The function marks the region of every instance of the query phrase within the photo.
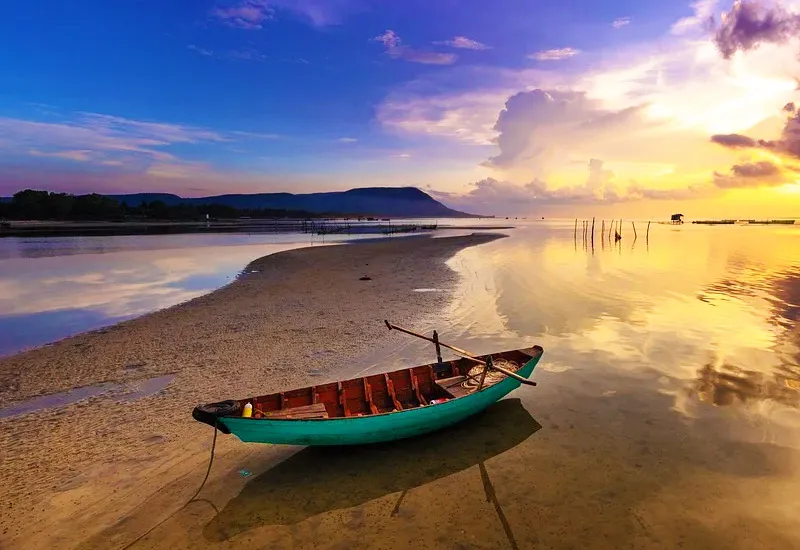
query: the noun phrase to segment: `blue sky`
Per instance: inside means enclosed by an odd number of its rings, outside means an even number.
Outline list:
[[[133,1],[69,3],[34,0],[17,6],[13,15],[0,21],[3,49],[14,54],[0,57],[0,193],[8,194],[26,186],[78,192],[159,190],[191,195],[232,192],[329,190],[368,185],[413,185],[439,193],[444,200],[470,205],[486,186],[512,185],[550,205],[560,201],[551,191],[570,186],[586,187],[599,166],[597,176],[648,186],[639,167],[624,175],[626,165],[642,161],[602,145],[569,152],[569,162],[547,166],[512,155],[515,165],[493,162],[511,134],[495,128],[505,104],[513,95],[540,89],[567,93],[562,100],[577,104],[581,93],[593,102],[582,107],[589,118],[646,105],[670,105],[669,95],[703,84],[703,70],[719,68],[720,85],[725,86],[725,60],[716,55],[712,67],[697,67],[698,52],[714,38],[703,31],[701,18],[732,8],[709,0],[694,3],[590,0],[532,1],[245,0],[182,2]],[[720,123],[724,131],[741,131],[778,113],[787,91],[775,80],[775,91],[736,127]],[[656,74],[672,78],[659,89],[648,80]],[[682,122],[694,116],[689,108],[675,116]],[[724,158],[719,169],[725,172],[736,159]]]

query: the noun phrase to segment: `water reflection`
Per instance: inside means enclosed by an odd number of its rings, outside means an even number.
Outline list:
[[[687,397],[706,403],[738,403],[766,419],[783,415],[778,409],[797,406],[800,383],[800,227],[684,227],[652,226],[648,246],[640,238],[634,247],[627,227],[623,241],[599,241],[584,247],[579,229],[576,247],[572,223],[552,223],[518,229],[512,238],[465,250],[450,262],[463,277],[456,300],[441,322],[449,328],[444,335],[477,352],[514,348],[536,342],[547,350],[542,370],[586,369],[629,373],[633,380],[645,373],[657,373],[658,384],[645,389],[675,396],[675,410],[692,417],[703,412],[688,402]],[[800,428],[800,418],[789,416],[795,428]],[[757,400],[775,405],[767,408],[753,403]]]
[[[355,453],[353,448],[335,448],[313,447],[306,448],[249,483],[203,530],[208,540],[223,541],[256,527],[280,524],[290,525],[329,511],[354,507],[396,492],[398,498],[392,514],[396,514],[407,491],[480,464],[517,446],[541,428],[517,399],[507,399],[497,403],[479,415],[443,431],[399,442],[361,447]],[[481,473],[488,499],[492,497],[491,481],[482,469]],[[498,510],[502,521],[502,510]]]
[[[0,239],[0,257],[5,256],[0,265],[0,354],[8,354],[85,331],[98,328],[192,299],[229,283],[250,261],[265,255],[303,246],[325,244],[295,235],[258,236],[238,235],[176,235],[168,236],[51,238],[47,239]]]

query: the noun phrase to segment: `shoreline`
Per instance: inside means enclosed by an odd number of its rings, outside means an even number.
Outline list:
[[[0,498],[5,512],[0,537],[4,548],[73,547],[112,526],[117,530],[115,544],[125,545],[147,529],[126,524],[129,513],[152,498],[163,501],[161,507],[150,505],[143,521],[153,525],[187,496],[174,487],[196,484],[192,474],[206,462],[209,432],[189,417],[192,405],[336,379],[346,365],[354,365],[358,357],[392,343],[381,323],[386,318],[423,328],[425,316],[449,303],[450,294],[414,292],[415,288],[452,288],[458,276],[444,263],[460,250],[504,237],[498,234],[475,234],[467,236],[357,243],[347,247],[302,248],[262,257],[245,266],[244,275],[230,284],[198,298],[103,329],[71,337],[43,347],[0,358],[0,405],[18,404],[38,396],[103,383],[127,384],[156,377],[175,376],[163,391],[123,403],[106,393],[60,408],[42,410],[0,420],[1,462],[3,469]],[[267,451],[220,440],[217,453],[223,464]],[[373,277],[371,281],[359,281],[362,275]]]
[[[245,233],[265,234],[305,232],[312,233],[308,228],[316,226],[352,224],[353,229],[362,228],[352,234],[373,232],[380,235],[382,228],[400,224],[423,224],[427,221],[443,222],[436,230],[455,229],[469,229],[480,230],[511,229],[511,225],[501,226],[481,225],[481,220],[490,218],[452,218],[421,217],[411,218],[356,220],[349,218],[275,219],[224,219],[209,221],[123,221],[119,222],[107,221],[13,221],[8,227],[0,228],[0,238],[53,237],[130,236],[182,234]],[[446,223],[451,220],[472,220],[478,222],[464,227]]]

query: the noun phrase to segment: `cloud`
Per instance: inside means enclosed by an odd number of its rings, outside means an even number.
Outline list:
[[[713,23],[713,16],[718,0],[699,0],[690,5],[694,13],[692,16],[682,18],[672,25],[671,29],[671,33],[675,35],[679,35],[687,33],[691,31],[705,27],[710,27]]]
[[[757,141],[749,137],[739,134],[719,134],[715,135],[712,135],[710,139],[714,143],[730,148],[736,149],[737,148],[750,148],[757,147]]]
[[[611,204],[647,200],[679,200],[693,198],[708,192],[710,188],[700,186],[672,189],[659,189],[647,188],[638,183],[632,181],[625,185],[619,184],[613,171],[604,168],[604,162],[599,159],[590,159],[588,166],[588,176],[584,184],[554,188],[538,177],[526,183],[519,184],[490,177],[470,183],[465,193],[458,193],[431,191],[431,195],[453,208],[473,213],[488,215],[527,215],[548,206],[567,205]]]
[[[199,47],[193,44],[187,45],[187,49],[194,51],[204,56],[214,56],[214,51]]]
[[[452,138],[466,143],[484,145],[492,143],[496,135],[493,126],[507,92],[476,91],[461,94],[430,96],[399,93],[386,99],[377,109],[376,117],[383,127],[398,132]]]
[[[227,26],[243,29],[261,29],[264,22],[273,18],[274,11],[266,0],[243,0],[237,4],[223,8],[214,8],[211,12],[211,16]]]
[[[227,59],[253,61],[265,61],[267,56],[252,49],[234,50],[228,50],[220,52],[199,47],[195,45],[188,45],[187,49],[194,51],[204,56],[220,59]]]
[[[573,57],[579,54],[581,51],[577,49],[569,47],[547,50],[536,52],[527,56],[530,59],[541,61],[550,61],[561,60]]]
[[[204,145],[242,140],[273,139],[278,136],[248,132],[221,132],[192,126],[136,120],[115,116],[93,113],[78,113],[59,122],[44,122],[0,117],[0,135],[9,138],[0,145],[0,151],[17,162],[25,156],[68,160],[90,165],[83,172],[95,170],[108,176],[110,168],[115,168],[114,173],[136,173],[163,178],[196,177],[213,170],[206,164],[184,160],[176,156],[175,146]],[[4,184],[22,183],[13,181],[8,166],[4,166]],[[51,178],[48,167],[40,166],[41,171]],[[68,170],[62,162],[58,168]],[[26,172],[25,178],[30,178],[30,173]]]
[[[629,131],[631,123],[638,124],[643,106],[634,106],[618,111],[603,109],[600,103],[589,99],[584,92],[535,89],[528,92],[520,92],[509,98],[493,129],[498,132],[497,145],[501,152],[484,163],[490,167],[504,169],[515,167],[521,164],[537,173],[547,170],[551,164],[566,152],[579,152],[582,148],[591,149],[591,145],[604,141],[618,139],[620,131]]]
[[[631,18],[629,17],[622,17],[615,19],[612,23],[612,27],[616,29],[629,25],[631,22]]]
[[[795,158],[800,158],[800,112],[793,103],[787,103],[782,110],[787,116],[781,135],[778,139],[770,140],[759,139],[757,140],[741,134],[733,134],[713,135],[710,141],[728,148],[737,149],[762,149],[770,152]]]
[[[358,141],[356,138],[346,137],[341,137],[336,140],[337,142],[342,143],[354,143]]]
[[[444,45],[460,49],[481,50],[485,50],[490,49],[490,47],[482,43],[463,36],[457,36],[450,40],[434,42],[437,45]]]
[[[778,4],[767,6],[755,0],[736,0],[729,12],[722,14],[720,23],[715,29],[714,40],[721,54],[725,59],[729,59],[738,51],[746,51],[756,48],[763,43],[783,44],[796,37],[800,31],[800,15],[789,12]]]
[[[322,27],[341,24],[344,18],[348,15],[368,8],[372,2],[367,0],[269,0],[269,5],[276,10],[283,10],[291,12],[299,16],[316,27]]]
[[[36,149],[32,149],[27,153],[32,156],[43,157],[50,157],[76,161],[77,162],[85,162],[91,160],[91,151],[85,150],[70,150],[49,152]]]
[[[455,62],[458,58],[457,54],[435,52],[419,50],[402,45],[402,41],[395,31],[391,30],[387,30],[383,33],[373,38],[372,40],[383,44],[386,48],[386,52],[390,57],[423,64],[445,65],[449,65]]]
[[[724,174],[715,171],[713,181],[716,186],[724,189],[758,187],[773,187],[798,181],[798,169],[794,167],[781,167],[770,161],[760,161],[758,162],[737,164],[732,167],[729,174]]]

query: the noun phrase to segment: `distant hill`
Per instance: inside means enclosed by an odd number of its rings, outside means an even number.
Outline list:
[[[159,193],[143,193],[116,195],[108,196],[130,206],[137,206],[144,202],[161,201],[167,205],[190,204],[198,205],[219,204],[241,209],[256,209],[261,208],[276,209],[301,210],[313,213],[332,213],[356,215],[390,217],[474,217],[472,215],[450,209],[419,189],[414,187],[394,188],[373,187],[353,189],[348,191],[302,194],[279,193],[243,194],[230,194],[196,198],[183,198],[173,194]]]

